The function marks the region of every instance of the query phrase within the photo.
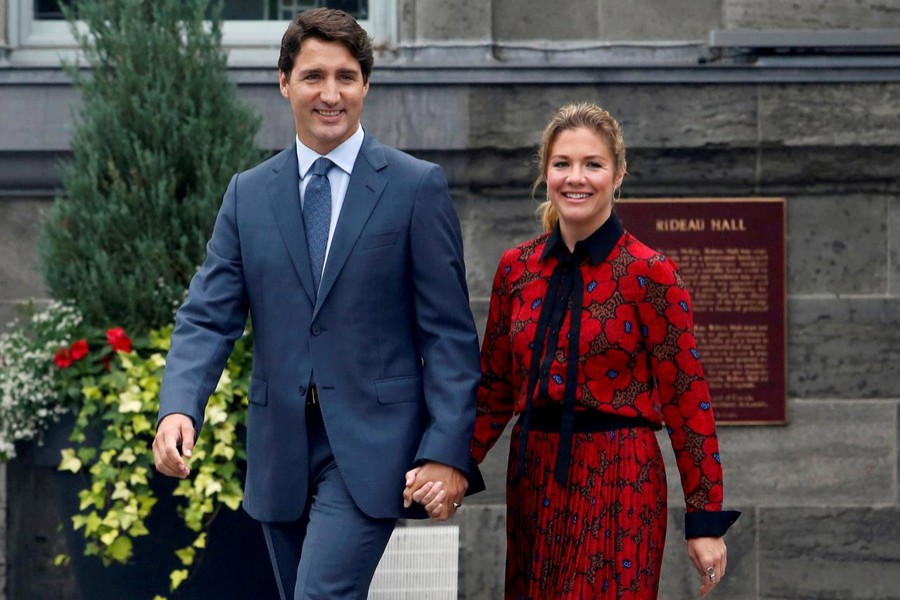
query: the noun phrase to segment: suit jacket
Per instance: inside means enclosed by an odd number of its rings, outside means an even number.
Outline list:
[[[249,312],[253,325],[254,350],[247,433],[247,474],[244,507],[251,516],[261,521],[290,521],[302,516],[309,484],[304,396],[313,370],[320,394],[321,410],[337,465],[357,506],[372,518],[425,517],[422,508],[402,509],[403,474],[418,462],[432,460],[451,465],[470,475],[470,492],[484,487],[469,454],[475,415],[475,390],[480,376],[477,335],[468,301],[459,224],[441,168],[383,145],[367,133],[355,163],[317,296],[314,289],[298,189],[299,178],[295,145],[230,180],[207,250],[208,256],[191,283],[187,299],[178,312],[161,392],[160,418],[178,412],[192,417],[199,431],[207,403]]]

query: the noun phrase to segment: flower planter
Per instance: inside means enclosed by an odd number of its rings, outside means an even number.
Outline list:
[[[78,492],[85,487],[86,477],[57,470],[61,449],[70,445],[67,439],[72,423],[71,419],[52,427],[47,433],[44,445],[22,444],[17,458],[8,464],[9,545],[8,600],[26,600],[52,597],[61,600],[151,600],[157,593],[172,599],[217,599],[278,598],[277,590],[260,525],[242,511],[222,509],[210,528],[207,546],[192,575],[175,593],[168,594],[169,573],[179,565],[174,551],[189,543],[191,538],[177,514],[175,499],[172,494],[176,481],[159,475],[154,477],[153,484],[159,501],[147,523],[150,534],[136,539],[131,564],[105,566],[97,556],[84,556],[85,542],[81,531],[73,531],[71,519],[78,507]],[[67,553],[72,560],[67,567],[53,567],[52,560],[57,553]]]

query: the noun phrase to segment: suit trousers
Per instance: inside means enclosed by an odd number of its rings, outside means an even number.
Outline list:
[[[365,600],[376,568],[396,524],[397,519],[374,519],[363,513],[352,499],[335,460],[318,406],[307,406],[307,431],[309,443],[310,494],[303,516],[296,521],[285,523],[263,522],[262,526],[282,600]],[[398,502],[402,502],[402,488],[397,485]]]

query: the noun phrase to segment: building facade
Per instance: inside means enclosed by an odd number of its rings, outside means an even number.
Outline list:
[[[560,104],[581,100],[597,101],[620,119],[628,148],[629,173],[622,188],[625,197],[785,197],[787,213],[787,425],[724,427],[720,430],[728,506],[745,512],[728,537],[728,575],[714,595],[732,600],[900,598],[900,374],[900,104],[900,0],[795,0],[630,0],[369,0],[365,19],[380,48],[362,122],[380,140],[441,164],[446,171],[462,223],[473,311],[483,328],[493,274],[502,250],[539,232],[529,188],[534,175],[534,151],[544,125]],[[16,302],[45,296],[34,249],[40,220],[59,186],[57,160],[66,158],[78,97],[59,65],[59,55],[73,56],[61,24],[44,21],[32,0],[0,0],[0,321],[11,320]],[[488,491],[470,499],[455,520],[460,526],[460,599],[500,598],[503,582],[506,448],[496,448],[484,464]],[[292,143],[293,119],[277,88],[277,44],[284,24],[235,21],[226,34],[232,74],[241,94],[265,116],[258,143],[272,152]],[[0,519],[8,550],[0,574],[10,599],[37,597],[19,552],[40,563],[59,551],[55,521],[30,527]],[[670,469],[670,522],[661,598],[695,597],[699,584],[683,550],[681,489],[667,440],[660,438]],[[39,487],[0,482],[0,502],[18,516],[16,495]],[[68,586],[65,571],[45,567],[43,573],[62,599]]]

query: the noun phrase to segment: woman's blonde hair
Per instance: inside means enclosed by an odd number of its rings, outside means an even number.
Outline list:
[[[624,140],[618,122],[609,112],[592,103],[583,102],[564,105],[557,113],[544,130],[537,156],[538,174],[532,186],[532,196],[534,197],[541,185],[546,183],[546,175],[551,147],[562,131],[585,128],[594,132],[602,138],[613,155],[615,163],[615,176],[623,173],[626,167]],[[537,212],[545,231],[553,231],[558,221],[558,214],[548,198],[538,206]]]

